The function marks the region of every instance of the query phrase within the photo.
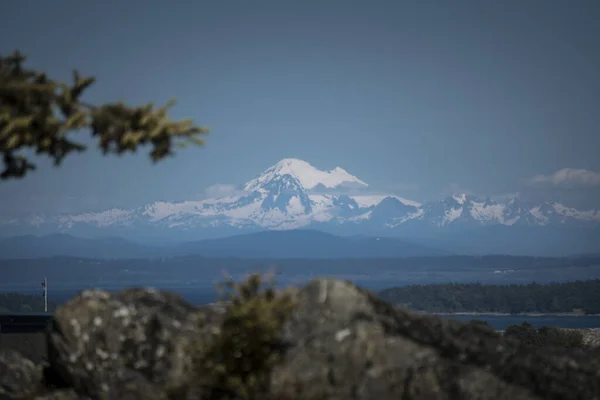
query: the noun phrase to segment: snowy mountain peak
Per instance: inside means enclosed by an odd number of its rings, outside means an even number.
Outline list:
[[[354,184],[363,187],[368,187],[366,183],[339,167],[329,171],[321,171],[305,161],[292,158],[286,158],[266,170],[259,176],[246,183],[244,190],[248,192],[256,191],[278,178],[288,175],[297,181],[305,190],[309,190],[321,185],[326,188],[334,188],[343,184]]]
[[[467,199],[467,197],[466,193],[455,193],[452,197],[458,204],[463,205]]]
[[[300,159],[286,158],[266,170],[260,175],[245,184],[245,191],[227,196],[177,202],[159,201],[129,209],[117,208],[85,212],[77,214],[35,215],[20,219],[0,220],[0,234],[7,236],[26,234],[66,233],[84,236],[122,236],[142,238],[159,237],[196,239],[230,235],[261,230],[281,230],[307,228],[347,234],[362,234],[382,236],[433,237],[448,234],[453,237],[464,237],[476,244],[479,235],[471,236],[475,229],[502,226],[497,232],[504,232],[504,228],[514,230],[515,246],[521,246],[520,235],[534,229],[547,229],[550,233],[562,229],[586,232],[588,227],[600,234],[600,209],[577,209],[555,202],[533,202],[517,197],[507,198],[479,196],[459,192],[423,204],[388,193],[376,192],[372,189],[353,191],[350,187],[367,188],[366,183],[339,167],[325,172]],[[598,242],[592,239],[585,242],[595,246],[591,251],[597,251]]]

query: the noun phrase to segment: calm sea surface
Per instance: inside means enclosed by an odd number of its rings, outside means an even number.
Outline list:
[[[495,329],[503,329],[510,325],[517,324],[527,321],[536,327],[549,326],[567,328],[600,328],[600,316],[523,316],[515,315],[511,316],[485,315],[455,315],[444,317],[468,321],[472,319],[484,320],[491,324]],[[213,283],[207,284],[175,284],[167,285],[159,283],[143,283],[144,288],[149,286],[177,292],[189,302],[198,305],[208,304],[219,300],[219,295]],[[63,303],[74,296],[87,286],[84,285],[64,287],[50,287],[48,292],[49,300],[58,303]],[[401,284],[400,282],[378,281],[370,281],[368,282],[355,282],[361,286],[375,291]],[[16,292],[41,296],[41,289],[21,286],[4,287],[0,286],[0,292]],[[100,287],[105,290],[116,291],[123,288],[117,285]],[[281,286],[287,286],[286,282]]]

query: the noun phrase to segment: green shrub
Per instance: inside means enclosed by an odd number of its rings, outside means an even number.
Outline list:
[[[537,330],[527,322],[525,322],[521,325],[512,325],[507,328],[504,333],[506,337],[514,337],[529,347],[540,348],[547,346],[569,348],[577,348],[584,347],[583,335],[580,331],[562,329],[553,327],[543,327]]]
[[[477,325],[479,326],[489,328],[491,329],[492,327],[487,321],[483,320],[475,319],[473,319],[468,322],[471,324]]]
[[[213,399],[233,398],[252,399],[259,399],[268,389],[270,373],[272,369],[280,359],[282,351],[281,333],[283,324],[294,308],[295,304],[291,296],[284,293],[276,293],[272,281],[265,289],[261,275],[253,274],[243,284],[237,284],[230,280],[223,285],[228,292],[228,302],[220,329],[214,332],[210,339],[196,343],[194,350],[196,363],[195,368],[195,375],[202,381],[202,385],[207,392],[207,397]]]
[[[517,339],[529,347],[540,347],[540,343],[538,334],[536,329],[529,323],[525,321],[520,325],[512,325],[506,328],[504,332],[504,336],[515,338]]]
[[[538,330],[538,333],[543,340],[544,344],[547,345],[571,348],[579,348],[584,346],[583,334],[580,331],[560,329],[551,327],[543,327]]]

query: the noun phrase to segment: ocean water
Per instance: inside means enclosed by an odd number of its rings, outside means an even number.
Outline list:
[[[159,281],[139,281],[139,287],[151,287],[163,290],[174,291],[191,303],[198,305],[208,304],[219,300],[219,293],[214,282],[171,282],[167,283]],[[130,286],[124,286],[117,283],[113,283],[102,285],[91,285],[85,282],[73,284],[52,285],[48,289],[48,296],[50,300],[60,304],[75,296],[81,291],[85,289],[96,288],[111,291],[118,291]],[[378,291],[393,286],[398,286],[406,284],[406,282],[372,279],[351,279],[354,277],[344,276],[335,276],[339,279],[347,279],[355,283],[360,286],[374,291]],[[23,285],[13,285],[9,286],[0,284],[0,292],[15,292],[36,295],[41,295],[41,288],[36,285],[27,286]],[[291,279],[279,276],[277,280],[277,287],[300,286],[306,284],[310,278]]]
[[[510,325],[519,324],[526,321],[539,328],[543,326],[567,328],[600,328],[600,316],[540,316],[502,315],[446,315],[445,318],[449,318],[467,321],[474,319],[486,321],[496,329],[501,330]],[[166,284],[147,282],[139,286],[150,287],[173,291],[179,294],[190,303],[198,305],[208,304],[219,300],[219,294],[214,284]],[[73,297],[83,289],[87,288],[85,284],[59,287],[50,287],[48,294],[50,300],[59,304],[63,303]],[[400,282],[380,281],[371,281],[365,282],[354,282],[361,286],[376,291],[401,284]],[[9,288],[0,286],[0,292],[16,292],[41,296],[41,289],[33,289],[29,287],[13,286]],[[124,288],[117,285],[97,287],[109,291],[117,291]],[[288,286],[289,282],[283,282],[280,286]]]

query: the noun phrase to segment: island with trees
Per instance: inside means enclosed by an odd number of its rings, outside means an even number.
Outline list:
[[[473,313],[508,314],[600,314],[600,280],[586,280],[566,283],[539,284],[533,283],[529,284],[489,285],[477,283],[456,283],[421,285],[413,285],[390,288],[378,293],[385,300],[394,304],[408,307],[415,310],[431,313]]]
[[[0,292],[0,314],[17,314],[40,313],[44,313],[44,298],[40,295],[36,296],[36,295],[27,294],[12,292]],[[54,302],[48,302],[48,312],[54,312],[57,306]]]

